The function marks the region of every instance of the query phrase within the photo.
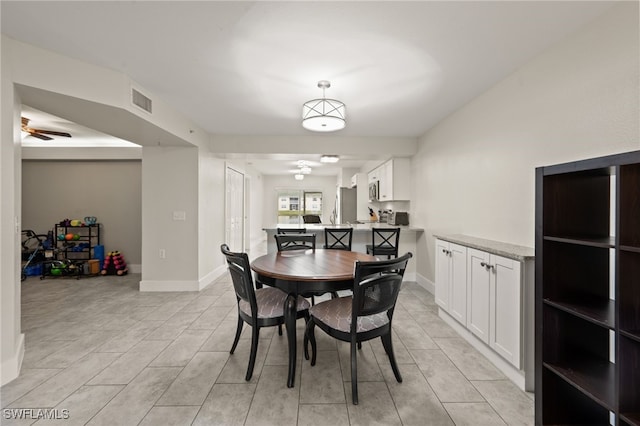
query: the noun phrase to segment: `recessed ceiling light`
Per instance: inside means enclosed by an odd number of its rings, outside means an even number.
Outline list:
[[[304,178],[304,174],[295,174],[294,177],[297,180],[303,180]]]
[[[320,161],[323,163],[335,163],[339,161],[339,156],[337,155],[322,155]]]

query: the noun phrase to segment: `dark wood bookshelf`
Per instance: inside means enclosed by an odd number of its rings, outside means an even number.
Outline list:
[[[623,335],[628,338],[634,340],[639,343],[640,343],[640,329],[632,330],[623,330],[621,329],[619,334]]]
[[[569,361],[564,364],[552,364],[544,363],[543,365],[551,371],[608,410],[614,410],[615,369],[615,365],[605,360],[595,358],[581,357]]]
[[[599,299],[592,297],[577,295],[575,298],[561,301],[557,301],[546,299],[543,302],[548,305],[564,311],[601,326],[613,329],[615,321],[615,301],[608,299]]]
[[[610,236],[604,237],[584,237],[556,236],[544,236],[544,240],[553,241],[587,246],[603,248],[613,248],[615,245],[615,238]]]
[[[636,426],[640,426],[640,412],[636,412],[634,413],[621,413],[620,415],[620,419],[624,422],[623,424]]]
[[[626,153],[556,165],[536,168],[536,224],[535,355],[536,371],[535,424],[540,425],[565,424],[609,424],[611,414],[616,420],[616,425],[640,425],[640,151]]]

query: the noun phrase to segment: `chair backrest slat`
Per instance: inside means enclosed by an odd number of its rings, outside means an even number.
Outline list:
[[[316,246],[316,234],[276,234],[274,236],[277,245],[278,251],[298,250],[307,249],[311,249],[315,250]]]
[[[372,241],[374,249],[377,248],[397,248],[399,240],[400,228],[372,228]]]
[[[221,244],[221,251],[226,258],[229,270],[238,302],[241,300],[248,302],[251,308],[252,314],[257,316],[257,305],[253,280],[248,257],[246,253],[239,253],[231,252],[227,244]]]
[[[277,234],[303,234],[307,233],[307,232],[306,228],[282,228],[278,227],[277,230]]]
[[[371,315],[386,311],[391,319],[408,261],[413,256],[410,252],[401,257],[393,259],[369,262],[357,261],[355,267],[352,319],[352,326],[356,325],[357,317]]]
[[[330,249],[335,249],[346,250],[351,251],[352,246],[353,228],[325,228],[325,248]]]

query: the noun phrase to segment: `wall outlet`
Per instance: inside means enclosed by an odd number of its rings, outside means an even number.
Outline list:
[[[165,259],[166,257],[166,250],[164,249],[160,249],[159,252],[159,256],[161,259]]]

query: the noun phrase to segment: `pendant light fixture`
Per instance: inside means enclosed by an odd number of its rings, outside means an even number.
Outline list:
[[[325,97],[325,90],[331,86],[330,82],[326,80],[322,80],[318,82],[318,87],[322,89],[324,96],[320,99],[315,99],[308,101],[303,104],[303,111],[302,124],[304,128],[312,131],[323,132],[328,132],[340,130],[344,128],[346,123],[345,118],[346,108],[343,102]]]

